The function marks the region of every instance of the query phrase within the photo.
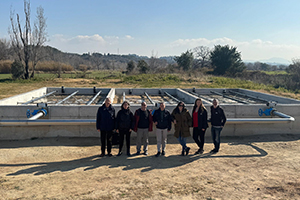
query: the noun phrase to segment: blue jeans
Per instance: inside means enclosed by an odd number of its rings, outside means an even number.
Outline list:
[[[222,128],[217,128],[213,126],[211,128],[212,139],[215,147],[214,149],[217,153],[219,151],[220,145],[220,134],[222,130]]]
[[[186,144],[186,140],[188,140],[184,137],[179,136],[177,139],[182,146],[182,151],[183,151],[187,148]]]

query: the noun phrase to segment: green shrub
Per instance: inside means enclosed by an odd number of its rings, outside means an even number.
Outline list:
[[[15,60],[11,65],[11,69],[12,77],[13,79],[17,79],[21,78],[24,74],[24,64],[23,66],[22,62]]]

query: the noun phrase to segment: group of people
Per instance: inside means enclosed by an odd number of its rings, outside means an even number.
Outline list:
[[[200,154],[204,153],[205,133],[208,127],[208,122],[211,122],[211,132],[214,148],[210,153],[218,153],[220,146],[220,134],[226,122],[226,117],[223,110],[219,105],[218,99],[214,99],[211,108],[211,116],[209,120],[207,111],[200,98],[196,99],[193,108],[191,116],[183,102],[179,102],[171,114],[167,109],[164,102],[161,102],[159,108],[152,113],[147,107],[146,101],[141,103],[141,108],[137,109],[133,115],[130,109],[130,105],[128,101],[124,101],[121,106],[121,110],[115,116],[115,110],[111,103],[110,99],[106,98],[105,103],[98,109],[96,125],[97,129],[100,133],[101,143],[101,151],[100,158],[105,156],[106,145],[107,147],[107,156],[111,157],[112,142],[112,138],[114,130],[119,134],[119,151],[117,155],[118,156],[122,155],[124,141],[124,137],[126,137],[126,150],[127,156],[131,156],[130,149],[130,140],[131,132],[134,131],[137,133],[136,148],[136,155],[140,155],[142,146],[143,144],[143,154],[148,156],[149,132],[153,131],[153,123],[156,127],[157,153],[155,156],[165,155],[167,140],[167,134],[170,132],[173,122],[175,130],[174,135],[178,140],[182,147],[181,155],[188,155],[190,150],[186,143],[187,137],[191,136],[190,131],[190,127],[193,127],[193,139],[199,148],[194,154]]]

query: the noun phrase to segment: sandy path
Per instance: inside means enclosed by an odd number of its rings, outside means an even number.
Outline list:
[[[205,146],[205,151],[203,155],[178,156],[182,148],[171,134],[168,139],[168,143],[165,157],[154,157],[156,151],[155,138],[150,138],[149,157],[144,155],[128,157],[124,155],[117,157],[98,157],[100,149],[97,138],[54,138],[18,141],[0,141],[0,199],[145,199],[300,199],[300,135],[280,135],[258,136],[239,138],[222,138],[220,153],[211,156],[208,152],[214,147],[208,137]],[[192,148],[192,153],[198,150],[190,137],[187,144]],[[135,152],[134,138],[132,138],[131,152]],[[113,154],[117,155],[117,149],[113,148]]]

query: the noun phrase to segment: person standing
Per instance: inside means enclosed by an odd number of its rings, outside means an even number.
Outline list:
[[[165,155],[165,151],[167,140],[167,134],[171,129],[171,121],[172,121],[170,112],[169,111],[165,109],[165,103],[161,101],[159,109],[155,110],[153,117],[153,121],[156,126],[157,149],[158,151],[156,155],[154,156],[158,157],[161,153],[161,155]]]
[[[115,110],[113,106],[112,107],[110,98],[106,98],[104,104],[100,107],[99,108],[97,113],[96,124],[97,131],[100,132],[101,142],[101,152],[100,157],[104,157],[105,155],[106,141],[107,143],[107,150],[108,154],[106,154],[110,157],[112,156],[111,152],[112,146],[112,137],[113,131],[115,128]]]
[[[212,139],[214,144],[214,149],[209,152],[212,153],[214,153],[213,154],[218,152],[220,147],[220,134],[226,122],[226,117],[224,113],[224,110],[219,106],[219,102],[217,99],[213,99],[213,104],[211,107],[211,119],[210,119],[212,127],[211,128]]]
[[[204,151],[203,147],[204,147],[205,138],[205,134],[207,127],[208,129],[207,116],[207,111],[200,98],[199,98],[195,100],[195,102],[192,113],[193,129],[193,138],[195,142],[198,146],[199,147],[198,151],[195,152],[195,154],[202,154]],[[200,137],[200,141],[199,139]]]
[[[184,154],[188,155],[190,150],[190,149],[191,148],[186,146],[186,141],[187,137],[191,136],[189,128],[192,126],[192,118],[189,112],[185,107],[185,106],[183,102],[179,102],[177,106],[173,111],[172,113],[172,117],[175,128],[174,136],[177,138],[182,147],[182,150],[181,155],[184,156]]]
[[[116,120],[116,130],[119,134],[119,152],[117,156],[118,156],[122,155],[122,151],[124,142],[124,137],[126,134],[126,142],[127,156],[131,156],[130,151],[130,136],[132,131],[134,127],[134,119],[133,114],[130,110],[130,105],[128,101],[124,101],[121,106],[121,110],[118,112]]]
[[[148,155],[148,149],[149,139],[148,141],[149,136],[149,132],[151,132],[153,128],[153,119],[151,113],[147,108],[147,106],[146,102],[142,102],[141,104],[141,108],[137,109],[134,116],[135,118],[135,125],[133,130],[136,132],[137,132],[137,139],[136,143],[137,147],[137,151],[136,155],[140,155],[141,149],[142,143],[143,145],[143,147],[144,155]]]

